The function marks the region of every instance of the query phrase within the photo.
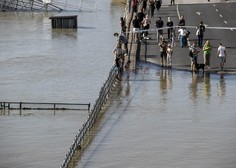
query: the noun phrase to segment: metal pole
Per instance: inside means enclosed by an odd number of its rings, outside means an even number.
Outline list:
[[[65,9],[66,11],[67,4],[67,0],[66,0],[65,5]]]
[[[145,60],[146,62],[147,49],[147,40],[146,37],[144,42],[145,44]]]
[[[80,8],[79,8],[81,11],[82,5],[83,0],[81,0],[80,3]]]

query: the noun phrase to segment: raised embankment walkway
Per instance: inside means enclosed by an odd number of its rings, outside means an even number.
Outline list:
[[[151,22],[149,34],[150,39],[140,41],[136,41],[132,38],[133,32],[132,21],[136,13],[129,12],[129,7],[127,7],[125,16],[127,23],[127,35],[129,38],[129,57],[131,61],[131,70],[135,71],[136,67],[136,63],[138,60],[150,62],[160,67],[160,49],[157,42],[157,30],[155,26],[155,23],[158,17],[161,17],[164,22],[164,26],[163,35],[167,40],[167,31],[166,26],[167,18],[170,17],[176,27],[179,21],[179,17],[184,14],[182,10],[180,10],[181,5],[186,5],[190,4],[195,5],[210,5],[214,6],[218,3],[231,3],[236,1],[232,0],[224,1],[226,0],[216,0],[212,1],[202,0],[175,0],[175,5],[170,5],[170,1],[163,1],[161,8],[158,12],[155,8],[154,17],[150,18]],[[228,49],[226,45],[227,55],[227,61],[225,64],[224,69],[225,70],[221,71],[219,65],[219,61],[217,58],[217,48],[219,43],[222,42],[220,38],[215,45],[214,43],[212,48],[211,61],[211,68],[204,71],[211,73],[215,73],[236,74],[236,63],[233,56],[230,56],[235,52],[230,52],[230,46]],[[174,42],[173,51],[174,53],[172,59],[172,69],[190,71],[190,58],[188,55],[189,47],[181,48],[179,44],[177,28],[175,28],[176,37]],[[188,30],[191,32],[190,37],[190,43],[197,41],[196,29],[192,28]],[[203,64],[203,51],[201,48],[197,48],[200,52],[198,56],[198,62]],[[199,23],[191,25],[191,19],[188,19],[192,16],[188,16],[184,18],[187,22],[187,26],[194,27],[199,25]],[[210,37],[210,31],[206,26],[206,33],[204,33],[209,35],[205,37],[204,42]],[[138,8],[138,11],[140,11],[141,3]],[[127,6],[130,4],[127,2]],[[230,31],[235,31],[234,29]]]

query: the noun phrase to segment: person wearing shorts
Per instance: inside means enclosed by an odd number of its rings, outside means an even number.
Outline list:
[[[217,51],[218,56],[220,63],[219,62],[221,70],[225,69],[224,68],[224,65],[226,61],[226,51],[225,46],[222,45],[222,43],[220,43]]]

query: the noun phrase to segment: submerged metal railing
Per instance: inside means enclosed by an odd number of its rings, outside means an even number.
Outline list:
[[[77,103],[47,103],[29,102],[0,102],[0,109],[3,110],[86,110],[90,111],[90,103],[85,104]]]
[[[99,93],[99,96],[95,102],[95,103],[84,124],[82,124],[81,128],[80,128],[75,137],[73,142],[65,156],[64,160],[61,165],[61,168],[67,168],[71,160],[75,153],[76,149],[80,149],[82,143],[89,130],[92,128],[101,109],[105,103],[108,98],[109,94],[111,93],[111,91],[114,86],[116,80],[116,76],[118,72],[117,67],[113,66],[109,73],[109,75],[106,81],[103,85]]]

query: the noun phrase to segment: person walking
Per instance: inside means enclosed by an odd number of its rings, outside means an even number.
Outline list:
[[[132,12],[137,13],[138,9],[138,0],[132,0]]]
[[[155,0],[155,3],[157,11],[159,11],[161,7],[162,1],[163,0]]]
[[[175,0],[171,0],[170,6],[171,5],[173,5],[171,4],[175,5]]]
[[[205,26],[203,25],[203,21],[201,21],[198,29],[196,34],[198,37],[198,45],[201,49],[203,42],[203,38],[205,30]]]
[[[220,67],[222,71],[224,69],[224,65],[226,61],[226,50],[225,46],[222,45],[222,43],[220,43],[218,48],[217,52],[220,62]]]
[[[212,48],[210,42],[207,40],[204,45],[203,48],[203,54],[205,67],[206,66],[207,66],[209,70],[210,68],[210,60],[211,52]]]
[[[147,6],[147,0],[142,0],[142,7],[144,10],[144,12],[146,12]]]
[[[149,7],[148,14],[151,13],[151,18],[154,17],[155,3],[155,1],[153,0],[149,0]]]
[[[167,28],[168,27],[167,31],[168,35],[168,40],[171,40],[171,38],[173,30],[173,22],[169,16],[166,24]]]

